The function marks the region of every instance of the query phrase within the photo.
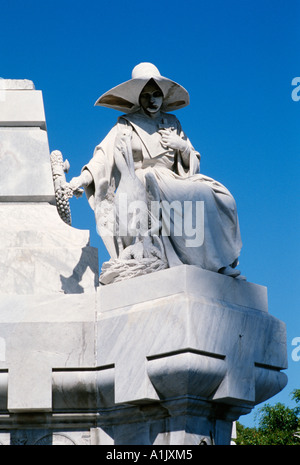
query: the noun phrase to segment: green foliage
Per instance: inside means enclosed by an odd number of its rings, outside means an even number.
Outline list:
[[[300,438],[295,435],[296,431],[300,431],[300,407],[290,408],[281,403],[277,403],[273,406],[266,404],[258,411],[259,420],[258,423],[258,427],[248,428],[237,422],[237,437],[235,441],[237,445],[300,445]],[[292,398],[296,403],[300,403],[300,389],[292,391]]]
[[[286,407],[283,403],[278,403],[273,406],[267,404],[260,409],[261,417],[259,422],[259,426],[262,431],[266,433],[266,432],[287,431],[296,431],[298,424],[298,416],[296,411],[294,411],[298,409],[293,409]]]
[[[296,401],[297,403],[299,402],[300,404],[300,389],[295,389],[292,393],[292,399]]]

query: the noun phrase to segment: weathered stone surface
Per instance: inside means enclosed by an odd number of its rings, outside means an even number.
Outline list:
[[[280,371],[287,367],[285,332],[284,324],[268,314],[266,307],[266,288],[191,267],[178,267],[183,284],[176,286],[172,269],[99,288],[97,292],[67,295],[1,295],[0,327],[0,411],[10,414],[26,412],[28,420],[35,411],[46,415],[48,425],[56,419],[62,429],[65,416],[75,411],[91,417],[86,425],[98,427],[93,434],[93,442],[100,444],[198,444],[202,441],[226,444],[230,442],[232,423],[243,414],[249,413],[254,406],[280,391],[286,383],[286,375]],[[230,289],[231,280],[237,283],[236,300],[231,292],[230,299],[226,301],[226,281]],[[220,278],[224,285],[223,294],[215,298],[213,291]],[[239,299],[239,291],[248,287],[248,299]],[[191,285],[193,273],[195,282],[203,283],[199,290]],[[123,307],[121,297],[126,285],[128,289]],[[118,294],[120,301],[115,296],[109,309],[109,297]],[[163,290],[165,282],[169,283],[166,295]],[[140,290],[137,296],[132,293],[133,288]],[[250,303],[255,303],[255,308],[249,308]],[[146,299],[148,284],[150,296]]]
[[[82,230],[68,226],[61,219],[58,214],[55,206],[47,203],[7,202],[0,202],[0,222],[1,226],[0,233],[0,247],[5,248],[21,248],[25,249],[34,247],[41,248],[58,248],[68,245],[75,248],[81,248],[90,245],[90,233],[86,230]]]
[[[209,377],[210,381],[199,385],[196,380],[201,378],[196,376],[194,394],[209,396],[215,400],[236,404],[260,402],[269,395],[258,382],[264,378],[259,371],[266,370],[276,389],[282,389],[286,382],[286,376],[279,370],[287,367],[285,344],[285,325],[267,313],[266,300],[266,288],[192,267],[181,266],[176,268],[178,280],[174,279],[175,269],[161,271],[145,277],[139,277],[125,283],[118,283],[99,288],[100,298],[100,309],[98,339],[99,347],[98,365],[106,363],[115,365],[115,393],[117,402],[142,402],[146,399],[158,400],[158,391],[163,398],[174,389],[178,392],[184,379],[184,367],[191,366],[191,370],[196,373],[202,370],[202,375]],[[175,371],[179,376],[173,379],[170,372],[173,362],[177,367]],[[192,387],[194,382],[189,378]],[[133,294],[133,288],[138,290]],[[205,391],[210,386],[210,392]]]
[[[0,272],[1,276],[0,285],[0,294],[13,295],[55,294],[59,293],[76,294],[87,292],[95,292],[99,279],[98,250],[89,246],[89,232],[75,229],[65,224],[58,215],[56,207],[49,204],[12,203],[0,202],[0,219],[1,223],[0,238]]]
[[[202,296],[217,301],[223,301],[267,312],[268,310],[268,304],[267,287],[248,282],[232,279],[217,273],[204,270],[194,266],[183,265],[171,268],[150,275],[148,281],[145,277],[141,277],[101,287],[101,312],[105,312],[109,310],[131,306],[137,303],[147,302],[159,298],[183,294],[187,292],[198,297]]]
[[[26,92],[24,89],[12,90],[2,90],[1,85],[2,81],[0,79],[0,101],[1,105],[0,120],[0,127],[38,127],[42,129],[46,129],[46,123],[42,93],[42,92],[38,90],[27,89]]]
[[[0,330],[0,339],[3,345],[0,364],[1,370],[9,369],[7,374],[1,383],[6,394],[2,396],[2,409],[14,412],[52,411],[52,376],[55,369],[64,369],[85,367],[93,367],[95,359],[94,349],[95,313],[95,294],[86,294],[69,296],[52,294],[40,296],[36,295],[9,296],[1,295]]]
[[[35,90],[35,87],[33,81],[25,79],[19,79],[21,80],[15,79],[2,79],[1,77],[0,82],[0,91],[3,90]]]
[[[55,197],[51,170],[49,149],[47,133],[39,128],[0,128],[0,170],[1,174],[0,191],[0,202],[7,201],[24,201],[28,202],[41,201],[54,203]]]

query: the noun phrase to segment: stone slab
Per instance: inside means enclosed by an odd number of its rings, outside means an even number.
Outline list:
[[[0,340],[2,345],[0,365],[3,375],[3,370],[7,369],[8,373],[2,383],[2,399],[5,388],[7,392],[7,409],[12,412],[31,411],[48,411],[52,409],[52,370],[63,368],[67,370],[70,368],[89,367],[93,368],[95,361],[95,347],[94,343],[95,321],[95,293],[90,295],[54,296],[19,296],[1,297],[0,312]]]
[[[46,130],[46,123],[42,93],[41,91],[37,90],[23,89],[13,90],[2,90],[1,87],[2,80],[0,80],[0,127],[38,127]],[[12,86],[16,87],[16,84],[11,84]]]
[[[192,388],[193,395],[210,397],[217,402],[252,405],[283,387],[286,382],[286,375],[280,371],[287,367],[285,325],[267,312],[266,288],[199,269],[192,266],[181,266],[99,288],[98,311],[98,338],[97,365],[113,364],[115,368],[115,399],[117,403],[155,402],[170,395],[174,386],[180,386],[185,378],[185,369],[191,365],[188,384]],[[257,368],[265,370],[266,376],[257,372]],[[264,378],[269,380],[264,391]]]
[[[94,292],[98,285],[99,279],[98,268],[99,270],[97,249],[92,247],[76,248],[71,248],[66,245],[64,247],[34,248],[26,248],[18,247],[5,249],[1,249],[0,270],[1,279],[0,284],[0,295],[13,294],[21,295],[28,294],[32,295],[54,293],[77,294],[88,292]]]
[[[187,280],[181,293],[139,302],[100,313],[102,292],[76,295],[2,295],[0,317],[0,406],[13,414],[40,412],[65,416],[69,412],[78,411],[87,412],[100,411],[98,422],[103,441],[113,444],[195,444],[204,436],[209,439],[209,430],[216,429],[214,440],[218,443],[226,443],[227,439],[219,435],[230,433],[231,422],[260,402],[282,389],[286,381],[285,375],[280,371],[286,367],[286,351],[284,325],[266,312],[204,296],[201,290],[189,292]],[[137,277],[126,283],[131,288],[140,282]],[[213,282],[217,275],[209,273],[206,280]],[[113,294],[116,286],[110,285],[105,289]],[[215,427],[219,421],[226,423],[222,426]],[[188,272],[197,274],[193,267]]]
[[[14,129],[10,128],[5,129],[0,127],[0,202],[9,201],[17,201],[30,202],[34,201],[55,202],[54,188],[50,160],[49,147],[47,133],[39,128],[18,128]]]
[[[248,282],[234,279],[230,277],[198,268],[199,267],[188,265],[181,265],[154,273],[121,282],[111,284],[99,287],[99,292],[101,296],[101,301],[100,312],[110,311],[114,309],[121,308],[143,302],[148,302],[155,299],[171,296],[187,292],[191,295],[196,295],[222,302],[223,301],[230,302],[235,305],[239,305],[266,312],[268,311],[267,287]]]
[[[4,331],[5,326],[16,329],[18,325],[32,323],[56,323],[62,325],[72,322],[95,322],[96,293],[90,294],[79,294],[66,295],[62,294],[34,295],[11,295],[1,296],[0,309],[1,307],[0,316],[0,341],[6,340],[9,336],[7,330]],[[0,347],[0,360],[5,361],[1,354],[5,354],[5,350]],[[6,365],[0,364],[0,369],[4,369]]]
[[[71,430],[66,427],[57,429],[58,428],[49,427],[49,425],[43,425],[37,428],[36,425],[28,427],[24,426],[24,424],[20,424],[16,426],[12,424],[8,431],[2,430],[0,433],[0,445],[10,445],[14,446],[23,445],[31,446],[40,445],[50,446],[88,445],[93,445],[95,442],[93,433],[93,429],[89,430],[89,428],[84,429],[83,427],[78,429],[76,427]]]
[[[25,79],[6,79],[0,78],[0,91],[5,90],[35,90],[35,87],[33,81]]]
[[[70,226],[63,221],[58,214],[56,206],[48,203],[39,202],[35,203],[17,202],[0,202],[0,222],[1,226],[0,233],[0,248],[7,249],[16,247],[26,249],[35,247],[40,248],[63,247],[67,244],[70,247],[76,248],[77,247],[82,248],[90,245],[90,232],[87,230],[82,230]]]
[[[9,202],[0,202],[0,273],[1,277],[0,284],[0,295],[25,295],[57,293],[76,294],[90,292],[94,293],[98,285],[99,275],[98,250],[89,246],[90,240],[89,231],[76,229],[63,222],[57,212],[56,206],[41,202],[33,203],[21,202],[17,203]]]
[[[13,365],[9,370],[8,385],[8,395],[7,408],[10,412],[31,411],[29,412],[40,411],[51,411],[52,403],[52,369],[45,361],[42,353],[37,351],[27,354],[29,358],[20,357],[22,363]],[[35,359],[33,364],[31,357]]]

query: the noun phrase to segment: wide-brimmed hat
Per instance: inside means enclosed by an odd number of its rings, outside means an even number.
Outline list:
[[[127,113],[131,113],[138,110],[140,108],[139,99],[140,94],[145,85],[152,79],[157,83],[163,94],[163,101],[162,110],[166,112],[173,111],[184,107],[189,104],[189,94],[181,85],[161,75],[157,67],[150,63],[140,63],[132,70],[132,79],[121,84],[113,88],[105,93],[96,101],[95,105],[107,107]]]

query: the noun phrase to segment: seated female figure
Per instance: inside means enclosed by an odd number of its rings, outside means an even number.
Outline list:
[[[187,91],[177,83],[161,76],[157,68],[149,63],[142,63],[134,68],[131,80],[119,85],[102,95],[95,104],[125,111],[105,138],[96,148],[92,159],[83,168],[81,175],[71,180],[70,185],[75,192],[80,186],[84,186],[91,206],[95,212],[98,229],[113,259],[125,260],[131,259],[140,260],[151,257],[162,258],[168,267],[184,264],[194,265],[204,269],[237,277],[241,274],[236,268],[242,244],[235,200],[227,188],[213,179],[200,173],[200,155],[192,146],[175,115],[168,112],[187,106],[190,100]]]

